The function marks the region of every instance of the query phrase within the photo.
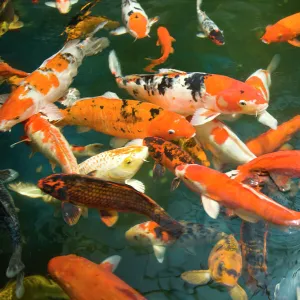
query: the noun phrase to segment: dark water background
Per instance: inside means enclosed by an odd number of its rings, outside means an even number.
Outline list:
[[[218,47],[208,40],[196,38],[197,28],[197,19],[194,0],[139,0],[149,17],[160,16],[159,24],[167,27],[176,41],[174,45],[175,51],[163,67],[191,71],[200,71],[223,74],[242,80],[259,68],[266,68],[274,54],[279,53],[281,57],[281,63],[272,78],[271,98],[269,112],[277,118],[280,123],[289,119],[299,113],[300,71],[300,49],[286,43],[266,45],[259,40],[266,26],[300,10],[300,0],[251,0],[247,1],[223,0],[204,1],[203,8],[225,33],[226,46]],[[67,226],[61,217],[55,218],[53,214],[53,208],[36,199],[30,199],[13,194],[17,206],[20,210],[19,216],[25,241],[23,253],[23,257],[26,267],[26,275],[47,274],[47,262],[54,256],[73,253],[83,256],[95,262],[100,262],[109,256],[116,254],[122,256],[122,261],[115,273],[150,299],[160,300],[167,299],[230,299],[227,291],[217,286],[192,287],[185,284],[179,277],[182,272],[194,269],[206,269],[208,256],[213,244],[205,244],[197,247],[197,256],[190,255],[180,248],[168,249],[164,264],[159,264],[152,253],[144,250],[137,251],[128,246],[124,236],[125,231],[135,224],[145,221],[144,217],[132,214],[121,214],[120,219],[114,228],[107,228],[102,224],[96,211],[90,210],[89,219],[83,219],[74,227]],[[0,56],[15,67],[30,72],[39,67],[42,62],[63,47],[65,37],[59,36],[70,19],[86,1],[79,1],[66,16],[59,14],[57,10],[46,7],[42,2],[34,6],[30,0],[15,0],[15,7],[26,26],[19,31],[6,33],[0,40]],[[259,288],[257,295],[247,288],[243,275],[239,281],[252,299],[273,299],[276,284],[280,283],[277,299],[295,299],[296,286],[300,285],[297,273],[299,267],[300,233],[296,230],[284,231],[271,227],[268,238],[268,283],[267,294]],[[218,224],[228,233],[233,232],[239,240],[240,219],[230,220],[220,215],[217,220],[210,219],[199,204],[199,198],[182,185],[173,194],[169,190],[172,177],[169,173],[160,183],[154,183],[149,173],[154,163],[145,163],[136,177],[146,184],[146,193],[154,199],[178,220],[188,220],[206,224]],[[47,160],[39,153],[29,160],[30,148],[22,143],[11,150],[9,146],[19,140],[23,133],[22,125],[16,125],[10,133],[0,133],[0,159],[1,169],[8,168],[16,169],[20,174],[19,180],[36,183],[38,179],[51,173],[51,168]],[[102,54],[85,59],[72,86],[79,89],[83,97],[101,95],[107,91],[116,92],[121,98],[129,96],[124,92],[118,89],[108,67],[108,48]],[[159,57],[161,51],[156,45],[156,25],[151,32],[151,38],[134,42],[131,36],[110,37],[111,44],[110,49],[115,49],[120,60],[124,74],[141,73],[146,65],[145,57]],[[252,117],[245,117],[229,125],[245,141],[267,130]],[[74,128],[68,127],[63,131],[69,142],[75,144],[104,143],[108,150],[109,137],[95,132],[77,134]],[[114,20],[121,21],[120,0],[104,0],[93,9],[93,15],[104,15]],[[5,271],[11,252],[9,240],[3,232],[0,238],[0,287],[6,283]],[[285,205],[299,211],[299,199],[284,197],[281,201]],[[299,149],[300,144],[296,137],[291,143]],[[42,173],[36,173],[36,167],[43,165]],[[9,88],[1,86],[0,92],[5,93]],[[98,35],[108,36],[107,31],[101,31]]]

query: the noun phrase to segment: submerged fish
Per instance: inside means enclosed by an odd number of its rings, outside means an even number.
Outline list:
[[[24,300],[39,300],[43,299],[68,300],[70,299],[60,287],[59,285],[54,282],[54,281],[43,276],[37,275],[32,276],[24,277],[24,286],[25,290],[24,294],[21,299]],[[16,282],[9,282],[0,292],[0,300],[18,300],[14,293],[16,286]]]
[[[16,295],[19,299],[23,295],[24,291],[24,288],[22,284],[23,272],[22,272],[25,267],[23,263],[21,258],[22,252],[22,239],[20,230],[20,226],[15,206],[13,200],[11,196],[3,184],[9,183],[18,177],[18,173],[12,169],[0,170],[0,217],[1,223],[3,223],[9,232],[12,242],[13,249],[13,253],[10,259],[8,267],[6,271],[6,277],[11,278],[18,276],[18,282],[16,286]]]
[[[151,29],[152,25],[156,23],[160,18],[156,17],[149,19],[147,15],[137,0],[122,0],[122,16],[123,22],[125,26],[120,27],[110,33],[113,35],[121,35],[127,33],[131,35],[136,39],[140,39],[144,38],[148,36]]]
[[[16,76],[23,79],[23,78],[28,76],[30,74],[21,70],[16,69],[12,67],[9,64],[5,63],[0,57],[0,85],[3,81],[8,80],[9,80],[10,77]]]
[[[145,215],[151,219],[175,237],[182,235],[183,226],[167,214],[163,208],[159,206],[156,202],[146,195],[139,192],[130,186],[103,180],[94,177],[76,174],[54,174],[42,179],[38,183],[38,187],[48,194],[62,201],[91,208],[95,208],[100,211],[104,210],[110,213],[106,219],[112,219],[111,223],[115,223],[114,219],[118,216],[117,212],[132,212]]]
[[[95,144],[90,144],[85,146],[75,145],[70,145],[73,153],[76,158],[89,156],[90,157],[96,155],[100,153],[103,147],[103,144],[99,143],[93,143]]]
[[[76,102],[70,107],[60,111],[63,116],[63,118],[56,126],[73,125],[87,127],[103,133],[117,137],[132,139],[143,138],[149,136],[158,136],[168,140],[183,138],[189,138],[195,135],[195,130],[191,124],[182,116],[172,112],[170,112],[150,103],[146,103],[133,100],[124,100],[107,98],[101,97],[86,98]]]
[[[230,295],[233,300],[244,300],[248,299],[246,292],[242,288],[237,282],[241,274],[242,268],[242,260],[241,251],[238,243],[233,235],[229,235],[218,242],[214,247],[209,255],[208,264],[209,270],[198,270],[188,271],[181,274],[181,278],[185,281],[192,284],[197,285],[204,285],[212,280],[218,283],[223,285],[227,288]]]
[[[53,103],[66,94],[69,87],[77,73],[77,69],[81,64],[85,56],[97,54],[108,46],[109,42],[107,38],[95,38],[90,36],[81,42],[78,40],[71,41],[64,46],[59,52],[48,59],[35,71],[33,72],[21,82],[20,86],[13,91],[0,109],[0,131],[8,131],[15,125],[29,118],[39,112],[43,112],[51,120],[56,120],[61,118],[58,108]],[[101,28],[102,24],[91,35]]]
[[[294,46],[299,47],[300,47],[300,42],[298,39],[300,35],[300,13],[296,13],[280,20],[276,23],[273,25],[267,25],[265,34],[261,37],[261,39],[264,43],[268,44],[276,42],[287,42]]]
[[[198,18],[199,23],[201,31],[197,34],[197,37],[204,38],[208,38],[217,45],[223,45],[225,44],[223,32],[219,28],[206,14],[205,12],[201,10],[201,8],[202,0],[197,0],[196,6]]]
[[[51,259],[48,264],[48,271],[51,275],[71,298],[75,300],[118,300],[147,300],[113,273],[117,267],[122,257],[116,255],[108,258],[100,264],[96,264],[82,257],[74,255],[68,255],[66,256],[59,256]]]
[[[49,1],[45,2],[45,5],[49,7],[56,8],[57,8],[60,13],[63,14],[67,14],[71,9],[72,5],[76,4],[79,1],[77,0],[55,0],[55,2],[53,1]]]
[[[171,69],[161,69],[157,74],[138,74],[122,76],[120,64],[114,50],[109,53],[109,67],[119,87],[125,90],[136,99],[153,103],[163,108],[185,116],[193,115],[191,122],[192,126],[201,125],[215,118],[221,114],[232,114],[237,113],[242,114],[257,115],[259,116],[264,113],[268,106],[268,102],[266,101],[261,93],[251,86],[235,79],[223,75],[194,72],[187,72]]]

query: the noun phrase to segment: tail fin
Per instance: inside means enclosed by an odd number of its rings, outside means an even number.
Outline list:
[[[196,7],[197,11],[201,11],[202,0],[197,0],[196,5]]]
[[[116,53],[113,49],[109,54],[109,67],[112,74],[116,77],[122,77],[121,68],[120,64],[116,55]]]
[[[277,68],[280,62],[281,57],[279,56],[281,55],[278,54],[274,55],[272,59],[267,68],[267,70],[269,73],[273,73]]]
[[[17,298],[19,299],[23,297],[25,291],[24,286],[24,273],[23,271],[19,273],[17,277],[16,284],[16,291],[15,293]]]
[[[95,143],[93,144],[87,145],[86,147],[87,153],[88,151],[89,156],[93,156],[99,154],[103,149],[103,144],[99,143]]]
[[[18,177],[19,175],[17,171],[10,169],[4,169],[6,170],[1,170],[0,173],[0,181],[4,183],[7,183],[12,181]]]
[[[8,278],[12,278],[14,277],[22,271],[25,267],[21,259],[22,250],[22,246],[20,245],[18,245],[15,249],[14,253],[13,254],[10,259],[8,269],[7,267],[6,275]]]

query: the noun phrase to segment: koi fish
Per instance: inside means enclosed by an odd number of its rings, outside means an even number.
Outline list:
[[[12,67],[9,64],[5,63],[0,57],[0,84],[5,81],[9,79],[11,77],[16,76],[23,79],[23,78],[28,76],[29,74],[29,73],[16,69]]]
[[[197,0],[196,6],[198,18],[198,20],[200,27],[201,31],[197,34],[197,37],[202,38],[209,38],[214,43],[217,45],[223,45],[225,44],[223,32],[219,28],[206,14],[205,12],[201,10],[201,8],[202,0]]]
[[[242,260],[241,251],[238,243],[233,235],[229,235],[218,242],[214,247],[210,253],[208,260],[208,270],[198,270],[188,271],[181,274],[181,278],[185,281],[191,284],[198,285],[205,285],[212,280],[219,284],[223,285],[227,288],[230,295],[233,300],[244,300],[248,299],[246,292],[243,289],[237,282],[241,275],[242,267]]]
[[[257,191],[249,186],[229,178],[227,175],[200,165],[183,165],[177,167],[175,171],[176,176],[180,179],[193,191],[201,195],[203,206],[207,214],[213,218],[217,218],[220,208],[220,204],[228,208],[233,210],[235,214],[245,221],[255,223],[259,220],[264,220],[275,225],[300,227],[300,213],[289,209],[277,203],[272,199]],[[178,180],[174,182],[173,190],[178,184]]]
[[[132,186],[137,190],[144,193],[145,192],[145,188],[144,184],[140,181],[132,178],[138,171],[148,156],[148,148],[143,146],[130,146],[116,149],[103,152],[88,159],[83,162],[79,165],[79,172],[84,175],[88,174],[97,177],[101,179],[115,182],[120,183],[125,183]]]
[[[22,261],[21,254],[22,256],[22,239],[20,230],[20,226],[13,199],[10,194],[5,187],[4,183],[5,184],[10,182],[17,178],[19,174],[15,171],[11,169],[0,170],[0,222],[6,227],[9,232],[12,241],[13,249],[13,253],[10,259],[8,267],[6,271],[6,277],[11,278],[17,276],[17,282],[15,291],[17,298],[21,298],[24,293],[23,280],[24,275],[23,270],[25,267]]]
[[[51,164],[53,171],[57,163],[62,169],[63,173],[79,173],[79,168],[75,157],[71,149],[69,144],[62,134],[59,129],[50,123],[45,117],[40,114],[36,114],[29,118],[25,123],[24,129],[27,137],[24,139],[31,143],[34,151],[38,151],[42,153],[48,158]]]
[[[149,20],[147,15],[139,3],[135,0],[122,0],[122,16],[123,22],[125,26],[120,27],[115,30],[110,32],[113,35],[120,35],[128,33],[136,39],[140,39],[144,38],[148,36],[152,26],[159,20],[159,17],[155,17],[150,19]]]
[[[87,157],[87,156],[91,157],[100,153],[103,146],[103,144],[99,143],[93,143],[95,144],[91,144],[84,146],[74,145],[70,145],[72,151],[75,156],[75,157],[79,158],[80,157]]]
[[[69,296],[71,299],[82,300],[88,299],[91,300],[99,300],[99,294],[102,299],[143,300],[147,300],[145,298],[119,278],[113,274],[121,260],[121,257],[116,255],[108,258],[100,264],[96,264],[82,257],[74,255],[68,255],[66,256],[59,256],[51,259],[48,264],[48,271],[53,278]]]
[[[253,115],[260,115],[267,109],[268,105],[262,94],[252,87],[244,83],[226,76],[196,72],[190,73],[172,69],[162,69],[156,74],[134,75],[122,76],[120,65],[114,50],[109,53],[109,65],[111,72],[114,76],[119,87],[124,89],[135,98],[158,105],[165,109],[172,111],[185,116],[193,115],[191,122],[192,126],[201,125],[215,118],[221,114],[230,114],[237,113]]]
[[[108,212],[107,219],[111,219],[111,223],[115,223],[115,220],[118,216],[117,212],[132,212],[145,215],[151,219],[175,237],[182,235],[183,226],[167,214],[163,208],[159,206],[156,202],[146,195],[137,191],[132,187],[128,185],[106,181],[94,177],[76,174],[54,174],[42,179],[38,183],[38,187],[48,194],[62,201],[71,203],[76,205],[85,206],[92,208],[97,208],[101,213],[103,210]]]
[[[70,299],[64,292],[59,285],[52,280],[46,277],[38,275],[28,276],[24,278],[24,286],[25,290],[24,294],[21,299],[24,300],[32,300],[47,299],[68,300]],[[16,296],[15,296],[14,292],[16,288],[17,282],[14,281],[7,284],[4,288],[0,290],[0,300],[17,300]]]
[[[165,171],[166,167],[170,172],[175,173],[175,168],[180,165],[189,164],[194,164],[195,162],[193,158],[189,154],[173,143],[157,137],[146,137],[143,141],[144,146],[147,146],[149,151],[150,156],[154,159],[155,163],[153,169],[153,177],[158,178],[164,175]]]
[[[74,105],[66,109],[60,110],[60,112],[63,116],[63,119],[57,123],[57,126],[74,125],[88,127],[96,131],[117,137],[130,139],[143,138],[149,136],[157,136],[169,140],[181,138],[192,138],[195,134],[195,130],[191,124],[182,116],[175,113],[167,111],[156,105],[150,103],[146,103],[133,100],[127,100],[113,99],[101,97],[94,97],[92,98],[86,98],[76,102]]]
[[[95,38],[90,37],[104,25],[102,23],[94,32],[92,35],[81,42],[78,40],[71,41],[64,46],[58,53],[43,62],[41,66],[22,81],[20,86],[13,91],[0,109],[0,131],[8,131],[15,125],[29,118],[35,114],[41,112],[48,116],[49,120],[59,120],[61,116],[57,107],[53,103],[64,95],[72,82],[77,73],[77,69],[81,64],[84,57],[97,54],[108,46],[109,42],[107,38]]]
[[[215,169],[222,170],[226,164],[231,164],[238,165],[246,163],[257,157],[248,149],[248,148],[230,128],[220,121],[215,119],[205,124],[195,127],[196,131],[196,138],[201,144],[204,148],[209,150],[213,155],[212,159]]]
[[[267,44],[279,42],[287,42],[292,45],[298,47],[300,47],[300,41],[297,39],[300,35],[300,23],[299,21],[300,17],[300,13],[296,13],[280,20],[276,23],[274,25],[270,25],[266,27],[266,31],[265,33],[261,38],[262,41]]]
[[[251,152],[252,151],[256,156],[260,156],[278,150],[282,145],[290,140],[294,134],[300,130],[300,116],[298,115],[286,122],[285,122],[278,126],[276,130],[271,129],[257,137],[245,143]]]
[[[241,182],[249,178],[253,178],[256,174],[265,173],[265,172],[275,174],[283,175],[290,178],[300,177],[300,151],[296,150],[288,150],[284,151],[280,151],[266,154],[254,159],[247,163],[238,167],[238,174],[234,179]]]
[[[185,222],[180,222],[184,227],[183,233],[178,239],[174,238],[171,234],[164,230],[156,223],[152,221],[149,221],[144,223],[138,224],[134,226],[127,231],[125,235],[126,239],[131,246],[147,247],[149,246],[153,247],[154,253],[159,263],[163,262],[166,250],[170,246],[175,244],[180,247],[185,248],[187,252],[194,254],[194,250],[192,247],[196,244],[215,241],[215,240],[219,240],[224,237],[225,233],[218,231],[212,226],[205,226],[201,224],[197,223]]]
[[[172,46],[172,42],[173,42],[177,41],[171,36],[170,37],[169,31],[164,27],[159,27],[157,30],[158,40],[156,44],[156,46],[161,46],[161,51],[162,55],[160,58],[152,60],[153,59],[147,58],[145,59],[150,60],[151,60],[151,62],[144,70],[147,72],[154,72],[153,67],[164,63],[168,58],[170,53],[174,53],[174,49]]]
[[[57,8],[60,13],[63,14],[67,14],[71,9],[72,5],[76,4],[79,1],[77,0],[56,0],[55,2],[49,1],[45,2],[45,5],[49,7],[56,8]]]

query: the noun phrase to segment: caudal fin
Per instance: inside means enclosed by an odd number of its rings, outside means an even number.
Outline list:
[[[121,68],[119,61],[114,50],[112,50],[109,54],[109,67],[112,74],[116,77],[122,77]]]
[[[21,245],[17,246],[13,254],[10,259],[8,269],[7,267],[6,275],[8,278],[12,278],[19,274],[25,267],[21,259],[22,249],[22,248]]]
[[[197,0],[196,5],[196,7],[197,11],[201,11],[202,0]]]
[[[281,58],[279,54],[275,54],[277,55],[274,55],[270,63],[267,68],[267,70],[269,73],[273,73],[277,68],[280,62],[280,60]]]
[[[6,169],[4,170],[0,170],[0,182],[7,183],[12,181],[18,177],[19,175],[17,171],[10,169]]]

